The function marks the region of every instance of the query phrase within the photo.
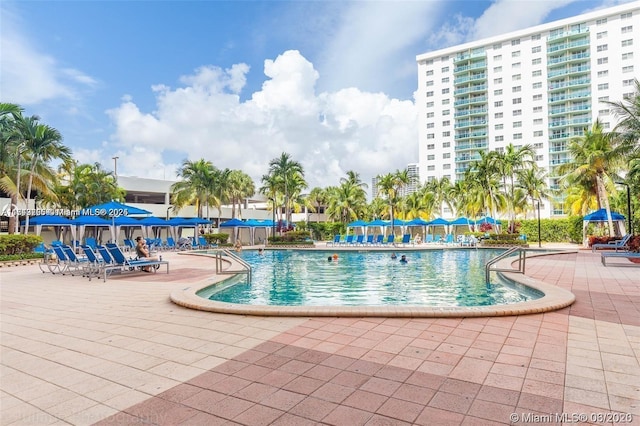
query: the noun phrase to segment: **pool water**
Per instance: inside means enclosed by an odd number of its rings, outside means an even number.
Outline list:
[[[334,253],[326,251],[280,250],[266,251],[262,254],[252,251],[244,251],[240,256],[252,266],[252,279],[249,284],[244,274],[204,289],[197,293],[202,297],[221,302],[254,305],[309,306],[375,306],[398,305],[405,306],[462,307],[508,304],[536,299],[543,296],[541,292],[507,280],[492,272],[490,284],[485,282],[485,262],[500,254],[504,250],[463,250],[447,249],[403,252],[407,257],[409,263],[402,263],[397,259],[391,259],[391,252],[339,251],[337,260],[327,261]]]

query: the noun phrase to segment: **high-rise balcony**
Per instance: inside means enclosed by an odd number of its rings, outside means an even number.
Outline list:
[[[481,61],[477,62],[474,62],[467,65],[457,66],[454,69],[454,74],[462,73],[462,72],[479,69],[486,69],[487,65],[487,61]]]
[[[472,120],[465,120],[459,121],[454,124],[454,128],[457,129],[469,127],[484,126],[487,122],[486,117],[481,118]]]
[[[563,120],[556,120],[552,121],[549,123],[549,127],[562,127],[576,125],[582,125],[587,124],[591,122],[591,118],[589,117],[581,117],[583,118],[578,118]]]
[[[549,92],[559,90],[566,88],[572,87],[589,86],[591,82],[590,78],[576,78],[566,81],[549,81],[548,88]]]
[[[564,75],[575,74],[588,74],[590,71],[590,65],[583,65],[585,64],[571,67],[565,67],[557,69],[549,70],[547,74],[548,78],[551,78]]]
[[[466,87],[461,88],[454,90],[454,96],[469,94],[475,92],[484,92],[486,91],[488,86],[484,84],[480,84],[482,85],[474,85]]]
[[[571,38],[581,36],[581,35],[589,32],[589,28],[588,27],[584,27],[578,29],[562,32],[552,35],[551,35],[547,37],[547,41],[551,41],[556,40],[562,38]]]
[[[486,103],[488,97],[484,96],[474,96],[476,97],[471,97],[463,99],[456,100],[454,103],[454,106],[468,105],[482,103]]]
[[[582,61],[587,59],[590,57],[590,53],[585,51],[585,52],[578,53],[569,55],[563,55],[559,57],[553,57],[548,59],[547,64],[550,65],[563,63],[567,63],[577,61]]]
[[[488,144],[487,143],[487,139],[483,140],[476,141],[472,143],[464,143],[456,144],[454,148],[456,152],[468,150],[474,150],[483,149],[487,148]]]
[[[588,38],[584,38],[586,39],[576,40],[571,42],[548,45],[547,49],[547,53],[559,52],[564,50],[568,50],[584,46],[588,46],[590,43]]]
[[[465,109],[457,111],[454,113],[454,117],[472,116],[477,115],[481,115],[486,114],[488,108],[485,107],[481,108]]]
[[[455,85],[461,84],[466,82],[477,81],[484,81],[488,78],[486,73],[477,73],[472,75],[457,77],[453,80]]]
[[[559,106],[549,109],[549,115],[555,115],[564,114],[570,112],[585,112],[591,110],[591,104],[590,103],[586,104],[575,105],[565,106]]]
[[[454,135],[454,140],[469,139],[483,137],[485,137],[487,134],[486,130],[482,130],[480,131],[461,133]]]

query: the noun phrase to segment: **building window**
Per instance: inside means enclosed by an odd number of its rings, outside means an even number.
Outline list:
[[[541,58],[536,58],[532,60],[532,65],[537,65],[541,64]]]
[[[608,57],[603,57],[605,58],[598,58],[597,62],[599,66],[600,65],[607,64],[608,62]]]
[[[608,122],[603,122],[602,125],[603,129],[609,129],[610,127],[610,123]]]
[[[543,124],[543,119],[534,119],[533,124],[535,125],[539,125]]]
[[[601,52],[609,50],[608,49],[608,45],[606,44],[602,44],[604,45],[598,45],[597,48],[597,52]]]
[[[630,19],[632,16],[632,12],[628,12],[628,13],[621,14],[620,18],[622,19],[620,20]]]
[[[427,158],[428,161],[431,161],[435,160],[435,155],[431,154],[432,155],[428,155]]]
[[[443,170],[447,170],[451,168],[451,164],[444,164],[443,166]]]
[[[444,142],[442,145],[443,148],[449,148],[450,146],[450,142]]]
[[[494,124],[494,129],[497,130],[501,130],[505,127],[504,126],[503,124],[496,124],[495,126]]]
[[[513,51],[511,55],[513,57],[511,58],[519,57],[521,53],[519,50],[517,51]]]
[[[534,131],[533,134],[534,137],[542,137],[543,135],[543,131]]]
[[[621,32],[623,34],[634,31],[632,26],[624,26],[626,27],[622,27]]]
[[[427,128],[429,129],[434,128],[434,123],[427,123]]]
[[[544,147],[543,143],[535,143],[534,145],[534,149],[542,149]]]
[[[627,79],[623,80],[623,87],[628,86],[632,86],[634,84],[634,80],[632,79]]]
[[[502,60],[502,55],[496,55],[493,57],[494,61],[498,61]]]
[[[433,65],[433,60],[431,59],[432,60],[428,60],[424,63],[427,65]]]
[[[504,136],[495,136],[495,140],[496,142],[500,142],[504,141]]]
[[[522,121],[515,121],[517,122],[513,122],[513,128],[518,128],[522,127]]]
[[[532,77],[538,77],[542,75],[542,71],[540,70],[536,70],[532,72]]]
[[[521,86],[516,86],[512,87],[512,93],[522,92],[521,91]]]
[[[434,102],[428,102],[426,105],[427,108],[429,108],[434,106]]]
[[[432,70],[427,70],[426,72],[426,76],[432,76],[434,73],[434,71]]]
[[[432,97],[434,94],[434,92],[432,91],[428,91],[426,95],[428,97]]]
[[[449,77],[444,77],[446,78],[442,78],[442,83],[448,83],[450,79]]]
[[[607,31],[601,31],[603,32],[598,32],[597,35],[597,39],[601,39],[607,36]]]
[[[449,72],[449,67],[444,67],[441,69],[442,73],[446,73]]]
[[[541,113],[542,111],[542,106],[537,106],[533,108],[533,112],[536,113]]]
[[[427,147],[428,150],[432,150],[435,149],[435,145],[433,144],[428,144]]]
[[[634,59],[633,58],[633,52],[629,52],[627,53],[623,53],[622,56],[622,60]]]
[[[532,84],[532,88],[534,89],[538,89],[542,88],[542,82],[536,82]]]
[[[623,40],[621,45],[623,46],[621,47],[626,47],[634,45],[633,44],[633,39],[629,39],[627,40]]]
[[[598,112],[599,115],[609,115],[610,113],[610,109],[600,109]]]
[[[435,170],[435,166],[433,165],[428,165],[427,168],[428,171],[433,171]],[[431,180],[433,180],[432,178]]]
[[[515,98],[512,100],[512,104],[520,104],[522,101],[522,99],[520,98]]]
[[[503,106],[503,101],[498,101],[494,102],[494,107],[499,107]]]
[[[607,90],[609,87],[608,83],[601,83],[603,84],[598,84],[597,88],[599,89],[597,90]]]
[[[512,75],[512,81],[517,81],[521,80],[521,74],[516,74]]]
[[[518,116],[522,115],[522,110],[520,109],[516,110],[513,110],[512,113],[513,116]]]
[[[609,96],[600,96],[602,97],[598,97],[598,101],[601,102],[608,102],[609,100]]]
[[[448,109],[444,110],[443,109],[442,114],[443,116],[448,115],[450,114],[450,110]]]
[[[629,100],[633,98],[634,97],[634,93],[632,92],[628,93],[624,93],[623,95],[623,99],[625,100]]]
[[[446,88],[442,89],[442,94],[448,94],[450,89],[449,88]]]
[[[596,21],[596,25],[603,25],[607,23],[607,18],[601,18],[603,19],[599,19]]]
[[[531,40],[539,40],[541,39],[541,35],[539,34],[535,34],[537,35],[533,35],[531,38]]]
[[[497,95],[501,95],[503,94],[503,90],[501,89],[496,89],[498,90],[494,90],[494,95],[499,96]]]
[[[496,113],[494,114],[494,118],[499,119],[499,118],[503,118],[503,113],[501,112]]]
[[[541,52],[541,46],[533,46],[531,52],[533,53],[537,53]]]
[[[450,135],[450,131],[444,131],[442,134],[443,137],[449,137]]]
[[[493,72],[502,72],[502,67],[500,66],[496,67],[494,67]]]
[[[626,66],[622,68],[622,72],[625,73],[633,72],[634,70],[634,66],[632,65],[630,66]]]
[[[449,159],[451,155],[450,153],[443,153],[443,159]]]
[[[521,67],[521,63],[520,62],[516,62],[512,64],[512,68],[515,69],[517,69]]]
[[[608,76],[608,70],[602,70],[604,71],[599,71],[597,74],[598,77],[600,78]]]
[[[538,161],[543,161],[544,157],[543,155],[535,155],[535,161],[540,162]]]
[[[502,78],[495,78],[494,80],[494,84],[501,84],[502,82]]]
[[[522,139],[522,133],[517,133],[513,134],[513,140],[518,140]]]
[[[533,101],[538,101],[542,100],[542,94],[537,94],[533,96]]]
[[[520,39],[515,39],[511,41],[511,45],[514,46],[519,45],[520,43]]]
[[[434,83],[433,80],[430,80],[426,82],[426,86],[429,87],[429,86],[433,86]]]
[[[498,44],[494,44],[492,47],[494,50],[501,49],[502,45],[501,43],[496,43]]]
[[[427,134],[427,139],[434,139],[435,137],[436,136],[432,133],[428,133],[430,134]]]
[[[443,99],[442,101],[442,105],[448,105],[450,102],[450,100],[448,99]]]

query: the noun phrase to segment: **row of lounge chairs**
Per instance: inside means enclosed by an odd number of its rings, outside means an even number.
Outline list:
[[[640,266],[640,264],[633,261],[637,259],[640,259],[640,253],[628,251],[630,250],[629,243],[632,236],[631,234],[627,234],[620,239],[604,243],[599,243],[591,245],[592,253],[602,249],[601,256],[601,263],[605,266],[615,265],[616,266]],[[624,263],[616,262],[608,264],[606,260],[617,259],[625,259],[625,258],[630,260],[631,262]]]
[[[410,234],[404,234],[401,241],[396,242],[393,234],[385,238],[382,234],[376,236],[372,235],[366,236],[362,235],[347,235],[343,240],[341,235],[335,235],[334,240],[326,244],[329,246],[386,246],[384,245],[396,246],[400,245],[405,246],[423,243],[420,239],[416,238],[412,239]],[[455,240],[453,234],[447,234],[444,238],[439,235],[434,236],[429,234],[426,237],[425,243],[438,243],[450,245],[471,246],[476,246],[477,240],[474,236],[467,237],[459,235]]]
[[[218,246],[214,244],[209,244],[202,235],[197,238],[181,238],[175,241],[173,237],[169,237],[165,240],[158,238],[145,238],[147,246],[152,251],[167,251],[199,249],[206,249]],[[135,251],[136,244],[134,240],[130,239],[124,239],[124,244],[123,249],[128,252]],[[96,239],[88,236],[85,240],[85,245],[96,251],[99,245]],[[54,240],[51,244],[52,247],[59,247],[64,245],[60,240]],[[80,252],[81,245],[79,241],[74,241],[73,245],[76,252]],[[44,251],[44,244],[38,247],[38,251]]]
[[[78,256],[73,248],[67,245],[53,245],[45,254],[43,261],[39,266],[43,273],[49,272],[53,274],[72,275],[82,275],[90,280],[94,277],[102,277],[104,282],[112,273],[121,273],[144,270],[155,271],[165,264],[167,273],[169,273],[169,262],[161,260],[141,259],[127,257],[120,247],[114,244],[108,244],[104,246],[98,245],[95,250],[87,245],[80,245],[84,255]],[[51,253],[55,254],[55,260],[52,259]]]

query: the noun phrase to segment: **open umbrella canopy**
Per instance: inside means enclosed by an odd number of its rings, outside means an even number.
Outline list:
[[[142,219],[138,221],[144,226],[171,226],[172,224],[171,222],[164,219],[153,216]]]
[[[358,227],[367,226],[368,224],[369,223],[363,220],[357,220],[347,224],[347,227]]]
[[[201,218],[188,218],[184,219],[184,224],[187,225],[200,225],[209,224],[213,223],[209,220]]]
[[[71,220],[62,216],[52,215],[43,215],[41,216],[37,216],[30,218],[30,225],[56,226],[65,225],[77,225],[74,221]],[[21,224],[24,225],[26,221],[22,221]]]
[[[102,218],[98,216],[86,215],[82,215],[75,218],[73,222],[77,225],[82,225],[105,226],[110,226],[112,225],[111,221]]]
[[[475,223],[476,222],[465,217],[461,217],[456,219],[455,220],[450,222],[450,225],[474,225]]]
[[[390,221],[385,221],[381,219],[377,219],[373,221],[368,223],[366,226],[388,226],[390,225]]]
[[[600,221],[601,222],[608,221],[606,209],[600,209],[585,216],[584,216],[583,220],[585,221],[596,222]],[[619,213],[611,211],[612,220],[625,220],[625,216]]]
[[[446,226],[450,225],[450,222],[442,218],[437,218],[433,220],[428,222],[428,225],[435,226]]]
[[[110,202],[99,204],[82,209],[82,213],[85,215],[90,215],[114,217],[122,216],[150,214],[152,213],[149,211],[132,206],[115,201],[110,201]]]
[[[415,218],[411,220],[407,222],[406,221],[406,226],[426,226],[430,223],[420,218]]]
[[[235,227],[250,226],[245,222],[236,218],[220,223],[220,227]]]
[[[114,218],[113,223],[117,226],[144,226],[144,225],[140,220],[125,216],[119,216]]]
[[[475,221],[475,225],[476,224],[488,223],[493,225],[497,224],[500,225],[502,221],[498,220],[497,220],[489,216],[485,216],[487,217],[484,217]]]
[[[248,219],[244,224],[245,226],[258,227],[270,227],[274,226],[274,222],[271,220],[266,220]]]

